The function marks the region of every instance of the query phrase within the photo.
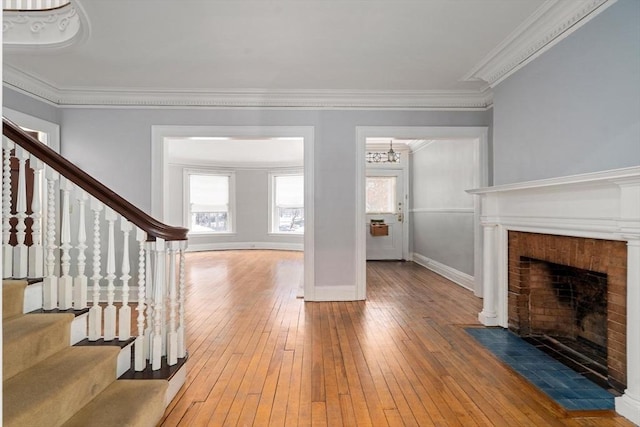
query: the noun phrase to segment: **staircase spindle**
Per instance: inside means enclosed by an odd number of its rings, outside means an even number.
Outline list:
[[[154,304],[153,321],[153,332],[151,338],[151,358],[152,370],[157,370],[161,368],[161,360],[163,353],[163,340],[164,300],[165,294],[164,289],[166,281],[166,258],[165,241],[162,239],[156,239],[154,247],[154,265],[153,288],[153,300]]]
[[[57,308],[58,288],[58,279],[55,273],[55,256],[54,252],[57,247],[55,235],[56,221],[55,194],[55,183],[59,177],[59,173],[47,166],[45,174],[47,185],[47,198],[46,223],[47,227],[46,234],[46,248],[47,252],[46,259],[46,276],[43,281],[43,309],[50,310]]]
[[[121,222],[120,227],[124,237],[123,254],[122,266],[121,268],[122,274],[120,278],[122,282],[122,304],[118,313],[118,335],[120,340],[128,340],[131,336],[131,309],[129,305],[129,280],[131,279],[130,272],[129,245],[129,237],[132,227],[130,222],[123,217],[121,217]]]
[[[30,164],[34,171],[33,191],[31,204],[32,218],[32,245],[28,248],[29,256],[28,277],[33,278],[41,278],[44,274],[43,268],[44,264],[44,249],[42,243],[42,196],[41,192],[42,172],[44,168],[44,163],[38,159],[31,155],[30,160]]]
[[[104,311],[104,340],[109,341],[115,339],[116,335],[116,307],[114,306],[115,294],[115,286],[114,281],[116,277],[115,258],[115,222],[117,218],[117,214],[111,209],[107,207],[105,211],[105,219],[108,223],[107,252],[106,277],[107,281],[107,306]]]
[[[26,175],[27,167],[26,162],[29,158],[29,153],[21,147],[15,147],[15,155],[19,162],[17,189],[16,210],[16,215],[17,220],[16,229],[16,235],[17,243],[14,248],[13,263],[13,277],[20,278],[25,278],[28,274],[28,248],[26,244],[26,231],[27,227],[26,222],[27,216],[27,188]]]
[[[94,214],[93,229],[93,252],[92,256],[93,264],[92,286],[93,294],[92,306],[89,312],[89,341],[97,341],[102,335],[102,308],[99,304],[100,298],[101,263],[100,244],[100,213],[103,208],[103,204],[93,197],[91,197],[90,207]]]
[[[177,317],[178,302],[177,301],[176,276],[176,270],[175,266],[176,262],[176,254],[178,247],[178,242],[172,241],[167,243],[167,248],[169,264],[168,283],[169,305],[168,303],[169,315],[169,323],[167,337],[167,362],[170,367],[177,363],[178,353]]]
[[[146,244],[145,256],[146,260],[145,264],[147,285],[146,283],[146,327],[144,333],[144,353],[146,359],[151,360],[151,346],[153,327],[153,323],[154,303],[153,299],[154,291],[153,264],[152,266],[152,253],[155,246],[155,242],[149,241]]]
[[[185,250],[187,241],[180,241],[179,258],[179,284],[178,288],[179,292],[178,300],[179,306],[179,325],[177,333],[178,335],[178,357],[182,358],[186,357],[185,316]]]
[[[13,248],[10,244],[11,228],[10,221],[12,217],[11,210],[11,151],[14,147],[14,143],[3,137],[2,147],[3,145],[3,174],[2,197],[2,212],[3,252],[3,278],[8,278],[13,276]]]
[[[87,286],[88,280],[85,274],[86,262],[86,256],[85,251],[87,248],[86,241],[87,237],[86,232],[85,216],[86,204],[88,197],[87,193],[77,186],[76,197],[78,204],[78,221],[77,248],[78,252],[77,261],[77,274],[73,280],[73,307],[76,311],[87,307],[87,294],[88,290]]]
[[[62,192],[62,210],[60,246],[61,252],[61,276],[58,280],[58,308],[62,310],[72,309],[73,299],[73,280],[70,274],[70,262],[71,258],[70,254],[71,244],[71,235],[70,216],[71,212],[70,197],[70,193],[74,187],[73,183],[61,176],[60,183],[60,189]]]
[[[146,273],[146,265],[145,261],[146,257],[145,248],[147,234],[142,230],[138,228],[136,230],[136,239],[139,245],[138,262],[138,303],[136,309],[138,313],[137,318],[137,337],[134,346],[135,355],[134,366],[135,371],[142,371],[146,366],[145,339],[145,307],[146,291],[145,287]]]

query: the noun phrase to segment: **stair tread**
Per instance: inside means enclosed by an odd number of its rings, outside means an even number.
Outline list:
[[[116,359],[120,351],[117,347],[67,347],[41,362],[3,382],[3,421],[5,427],[18,426],[52,426],[61,425],[114,381],[116,373]]]
[[[69,345],[70,337],[70,325],[75,316],[67,314],[40,314],[36,315],[23,315],[4,320],[3,325],[3,380],[7,379],[51,356]]]
[[[165,380],[117,380],[90,402],[68,421],[62,427],[118,427],[122,426],[135,427],[154,427],[163,416],[165,404],[165,395],[169,383]]]
[[[27,281],[23,280],[17,280],[3,279],[3,308],[2,316],[3,320],[22,314],[23,309],[24,291],[27,285]]]

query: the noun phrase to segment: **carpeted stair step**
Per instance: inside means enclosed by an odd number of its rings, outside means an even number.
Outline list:
[[[3,382],[3,426],[8,427],[36,427],[40,426],[55,427],[63,424],[115,381],[116,361],[120,349],[116,347],[68,347],[41,362]]]
[[[2,316],[3,320],[16,316],[23,314],[24,292],[27,285],[27,280],[3,280],[3,293]]]
[[[63,425],[63,427],[155,427],[163,416],[165,405],[165,397],[168,384],[167,380],[117,380],[108,387],[93,400],[83,408],[76,415]]]
[[[69,346],[71,325],[74,318],[74,314],[27,314],[3,320],[3,380],[10,378],[53,355],[57,352]]]

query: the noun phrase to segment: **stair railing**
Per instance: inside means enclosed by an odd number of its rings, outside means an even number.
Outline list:
[[[186,356],[184,258],[188,229],[164,225],[136,207],[7,119],[3,117],[2,252],[3,278],[43,278],[43,310],[81,310],[89,307],[88,334],[89,341],[129,340],[134,337],[135,371],[142,371],[150,364],[152,370],[160,369],[164,357],[170,367]],[[132,336],[132,318],[137,328],[137,336]]]

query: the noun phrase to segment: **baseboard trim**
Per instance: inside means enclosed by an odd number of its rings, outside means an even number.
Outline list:
[[[412,257],[413,262],[426,268],[465,288],[471,291],[474,291],[475,285],[474,277],[424,256],[413,252]]]
[[[327,286],[325,287],[316,287],[312,296],[306,294],[304,295],[305,301],[324,302],[347,301],[354,301],[358,300],[357,295],[357,290],[355,286]]]
[[[189,244],[186,252],[214,251],[223,250],[275,250],[298,251],[304,251],[303,243],[291,243],[269,242],[223,242],[221,243]]]

